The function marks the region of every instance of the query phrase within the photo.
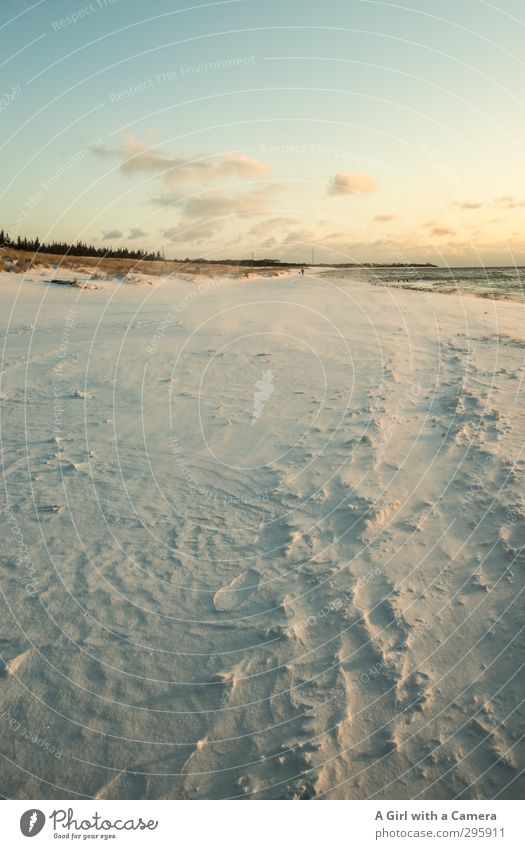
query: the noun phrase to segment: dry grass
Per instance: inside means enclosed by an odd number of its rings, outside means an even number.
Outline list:
[[[46,267],[76,270],[80,272],[91,272],[124,277],[129,274],[138,273],[165,277],[185,273],[195,275],[216,276],[227,274],[241,276],[252,270],[248,267],[241,267],[224,263],[161,262],[145,261],[140,261],[129,259],[114,259],[94,257],[78,257],[20,251],[10,248],[0,248],[0,271],[5,269],[4,258],[17,262],[17,266],[9,270],[24,273],[33,268]]]

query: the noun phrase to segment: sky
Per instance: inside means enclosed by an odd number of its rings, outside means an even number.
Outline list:
[[[0,11],[1,227],[16,235],[165,251],[166,257],[257,258],[325,262],[430,262],[455,266],[525,264],[525,54],[525,11],[521,0],[406,0],[405,4],[372,0],[233,0],[207,3],[181,0],[2,0]]]

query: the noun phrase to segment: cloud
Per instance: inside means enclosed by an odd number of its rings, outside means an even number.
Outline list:
[[[311,231],[301,227],[301,221],[295,218],[281,217],[274,217],[256,224],[248,231],[248,235],[261,237],[261,246],[266,247],[280,246],[279,247],[291,244],[299,244],[310,243],[319,237]],[[294,229],[289,228],[295,225]]]
[[[170,228],[163,233],[164,238],[173,243],[201,243],[210,239],[223,229],[225,225],[225,221],[219,220],[197,223],[186,220],[181,220],[178,226]]]
[[[432,236],[440,237],[449,235],[452,236],[456,234],[456,230],[444,226],[433,220],[431,220],[422,224],[421,227],[430,230]]]
[[[150,203],[163,207],[176,207],[184,218],[205,220],[216,217],[225,217],[237,215],[254,216],[264,215],[271,211],[275,196],[289,187],[286,183],[276,183],[239,193],[207,193],[186,198],[171,194],[160,195],[152,198]]]
[[[508,209],[513,209],[523,207],[525,207],[525,201],[518,201],[510,196],[505,196],[494,199],[494,204],[498,207]]]
[[[444,227],[434,227],[431,231],[431,235],[438,237],[447,236],[451,236],[455,235],[456,231],[452,229]]]
[[[483,203],[465,201],[463,202],[455,202],[451,205],[454,207],[466,210],[476,210],[483,207]]]
[[[275,217],[264,221],[259,222],[252,227],[249,231],[250,235],[264,236],[277,230],[282,230],[299,223],[298,219],[283,217]]]
[[[270,170],[269,166],[253,158],[237,152],[226,154],[211,154],[205,151],[191,155],[170,155],[157,146],[151,147],[137,139],[130,137],[121,146],[113,148],[97,147],[93,152],[100,157],[121,159],[120,170],[122,174],[129,176],[141,173],[159,174],[167,185],[179,182],[199,182],[228,180],[237,177],[244,179],[256,179],[266,176]]]
[[[374,221],[381,222],[387,222],[395,220],[397,216],[396,216],[392,214],[379,214],[374,217]]]
[[[127,238],[131,240],[147,237],[148,233],[140,228],[132,228],[128,231]]]
[[[151,203],[168,208],[172,207],[182,214],[178,224],[165,231],[164,237],[174,242],[198,242],[210,238],[225,227],[229,219],[240,216],[247,217],[266,215],[271,209],[276,195],[289,187],[284,182],[261,187],[242,193],[215,193],[183,198],[177,195],[168,194],[152,198]],[[269,219],[275,221],[286,221],[295,223],[293,219]]]
[[[343,195],[361,193],[369,193],[374,191],[378,188],[375,179],[368,175],[357,172],[350,172],[337,173],[330,180],[327,187],[327,193],[331,195]]]
[[[123,238],[124,234],[120,231],[116,229],[109,229],[111,230],[104,231],[102,235],[102,241],[113,240]]]
[[[274,236],[270,236],[261,243],[264,247],[270,247],[274,246],[285,247],[291,245],[299,245],[310,244],[318,239],[318,235],[314,234],[311,230],[303,228],[297,228],[284,233],[281,235],[275,234]]]
[[[314,239],[314,234],[310,231],[306,229],[297,229],[299,230],[290,231],[284,239],[284,243],[309,243]]]

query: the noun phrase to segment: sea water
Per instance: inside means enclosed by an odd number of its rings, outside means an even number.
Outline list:
[[[322,275],[334,279],[351,281],[353,279],[366,280],[375,285],[448,293],[468,293],[487,298],[525,300],[525,267],[464,267],[460,268],[440,267],[424,267],[408,266],[406,267],[389,267],[373,268],[359,267],[344,269],[339,268],[323,271]]]

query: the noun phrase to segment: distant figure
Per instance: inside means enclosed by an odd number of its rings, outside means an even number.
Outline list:
[[[304,276],[304,268],[301,268],[300,273],[301,276]]]

